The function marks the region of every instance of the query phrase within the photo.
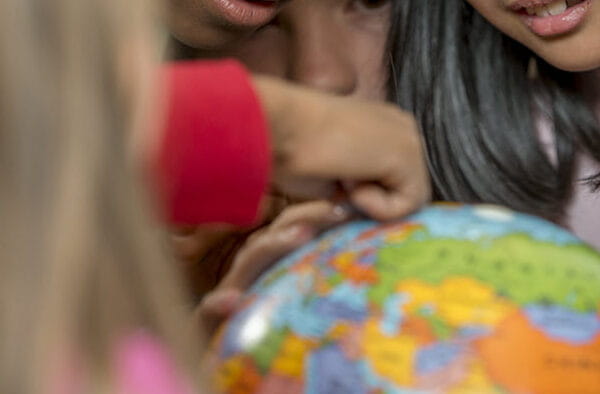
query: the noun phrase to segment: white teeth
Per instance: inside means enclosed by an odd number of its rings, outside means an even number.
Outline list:
[[[535,13],[538,17],[542,17],[549,16],[549,14],[546,9],[544,5],[539,5],[534,7],[534,11]]]
[[[552,3],[546,6],[546,8],[550,14],[551,15],[558,15],[562,13],[567,9],[567,5],[566,0],[560,0]]]
[[[550,12],[548,12],[548,10],[545,5],[541,6],[540,5],[540,10],[535,12],[537,15],[538,16],[550,16]]]
[[[527,7],[526,10],[527,14],[531,15],[535,15],[539,17],[545,17],[562,14],[567,8],[567,0],[557,0],[549,4],[533,6],[531,7]]]

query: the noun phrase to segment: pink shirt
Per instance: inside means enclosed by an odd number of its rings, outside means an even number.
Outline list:
[[[119,344],[115,354],[114,365],[117,390],[114,394],[190,394],[194,393],[189,382],[177,367],[175,361],[171,356],[167,347],[151,335],[143,331],[139,331],[126,338]],[[86,384],[85,368],[75,355],[76,353],[65,349],[64,355],[62,354],[52,381],[49,386],[48,394],[80,394],[90,392]]]
[[[118,394],[192,394],[193,391],[176,366],[175,362],[170,356],[167,348],[150,335],[141,332],[126,339],[121,345],[117,354],[116,365],[119,390]]]

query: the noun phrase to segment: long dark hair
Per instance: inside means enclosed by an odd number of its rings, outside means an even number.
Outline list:
[[[538,58],[529,50],[498,31],[463,0],[396,0],[391,38],[392,66],[390,83],[392,99],[403,107],[415,113],[424,136],[436,199],[496,203],[553,220],[560,220],[572,189],[575,152],[584,150],[600,161],[600,128],[589,106],[577,91],[574,74],[557,70]],[[557,163],[551,162],[537,138],[535,120],[542,110],[551,119],[556,145]],[[537,63],[538,77],[532,78],[529,74],[532,62]],[[593,186],[598,186],[598,177],[586,180]]]

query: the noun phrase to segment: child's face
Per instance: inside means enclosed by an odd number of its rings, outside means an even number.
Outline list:
[[[286,0],[275,12],[276,16],[263,25],[227,44],[211,48],[201,42],[203,38],[198,34],[194,37],[187,36],[187,40],[182,39],[183,34],[175,34],[183,43],[198,48],[202,56],[211,57],[233,56],[239,59],[254,72],[276,76],[332,93],[358,96],[368,99],[384,100],[386,96],[387,68],[386,47],[392,9],[390,0]],[[171,26],[172,30],[183,30],[181,26]],[[201,0],[206,3],[219,0]]]
[[[531,49],[548,62],[558,68],[569,71],[581,71],[590,70],[600,67],[600,0],[517,0],[466,0],[487,19],[500,30]]]

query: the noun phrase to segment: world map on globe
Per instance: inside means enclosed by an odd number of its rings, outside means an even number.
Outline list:
[[[600,255],[568,232],[543,220],[492,206],[442,204],[432,206],[397,223],[381,224],[369,221],[354,222],[335,229],[280,261],[255,284],[243,306],[224,326],[213,343],[210,363],[213,369],[213,384],[216,392],[275,394],[285,393],[336,394],[478,393],[600,394]]]

